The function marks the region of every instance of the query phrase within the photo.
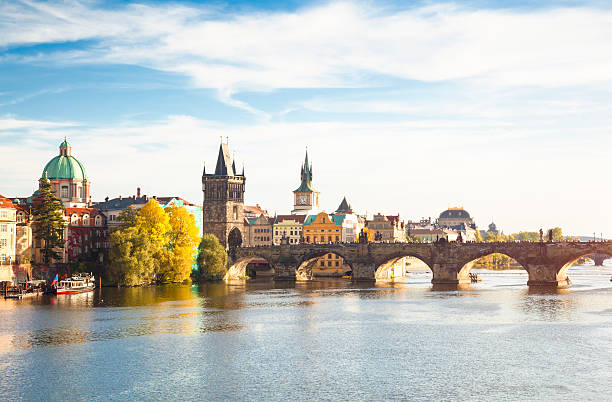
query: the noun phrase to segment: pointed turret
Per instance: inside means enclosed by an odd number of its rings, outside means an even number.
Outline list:
[[[335,212],[339,214],[352,214],[353,212],[352,207],[348,202],[346,198],[347,197],[344,197],[341,203]]]
[[[227,144],[221,143],[219,150],[218,158],[215,170],[215,175],[220,176],[234,176],[234,170],[229,151]]]
[[[203,163],[203,171],[202,175],[205,176],[206,174],[205,163]]]

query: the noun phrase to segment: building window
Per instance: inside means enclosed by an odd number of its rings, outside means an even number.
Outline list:
[[[84,215],[83,218],[83,225],[85,226],[89,226],[90,222],[89,224],[89,215]]]
[[[320,264],[320,266],[324,267],[325,266],[325,262],[323,261],[321,261]]]
[[[101,218],[100,216],[96,216],[95,219],[95,224],[96,226],[100,226],[101,224]]]
[[[1,224],[0,227],[0,232],[6,232],[8,231],[7,226],[6,224]]]
[[[74,225],[78,224],[78,216],[75,214],[73,214],[71,218],[71,224]]]
[[[325,236],[321,236],[321,242],[325,242]]]
[[[61,198],[67,198],[69,197],[68,186],[62,186],[61,189]]]
[[[7,239],[0,239],[0,247],[6,247],[7,245]]]
[[[331,267],[332,265],[332,261],[328,261],[328,267]]]
[[[339,261],[336,261],[335,264],[336,267],[340,266],[339,265]]]
[[[309,242],[310,242],[310,237],[308,236],[306,236],[306,241]]]
[[[2,210],[1,212],[0,210],[0,217],[5,218],[7,218],[8,214],[6,210]]]
[[[236,220],[238,219],[238,208],[239,207],[235,206],[233,208],[233,219]]]
[[[336,236],[335,239],[336,242],[339,242],[339,236]]]
[[[83,198],[83,187],[78,187],[79,191],[79,198]]]
[[[24,214],[23,213],[19,213],[17,217],[17,222],[19,223],[23,223],[25,221],[24,216]]]

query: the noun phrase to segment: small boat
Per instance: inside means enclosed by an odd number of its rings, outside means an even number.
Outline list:
[[[60,281],[55,289],[54,294],[71,294],[82,293],[86,292],[93,291],[95,287],[95,281],[93,275],[85,274],[77,274],[71,277]]]

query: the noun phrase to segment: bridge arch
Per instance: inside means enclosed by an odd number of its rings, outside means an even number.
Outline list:
[[[406,257],[410,258],[411,257],[416,259],[423,263],[428,268],[430,272],[433,272],[430,260],[427,256],[422,255],[417,252],[408,252],[405,251],[401,252],[397,252],[385,257],[383,260],[377,262],[373,280],[385,280],[394,279],[398,276],[394,268],[399,268],[395,265]],[[404,271],[401,276],[405,276],[405,266]]]
[[[224,277],[224,280],[239,279],[243,279],[249,276],[247,270],[247,266],[251,263],[261,261],[266,261],[269,265],[273,276],[275,272],[275,268],[268,257],[264,254],[259,255],[253,254],[254,255],[244,256],[232,261]]]
[[[324,276],[323,272],[328,271],[330,276],[352,276],[353,270],[353,264],[349,258],[347,258],[345,253],[340,252],[335,248],[322,248],[320,249],[311,251],[300,258],[296,268],[296,279],[301,280],[307,280],[312,279],[315,275]]]
[[[520,251],[517,245],[513,248],[511,244],[503,243],[491,243],[469,254],[463,262],[459,264],[458,269],[457,276],[459,283],[467,283],[471,281],[470,276],[471,270],[476,267],[478,261],[486,257],[497,255],[505,256],[516,262],[519,265],[515,268],[525,270],[529,275],[529,265],[524,256]]]

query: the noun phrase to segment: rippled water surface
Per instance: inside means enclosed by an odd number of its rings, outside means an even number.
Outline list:
[[[88,294],[0,301],[0,398],[12,400],[132,400],[136,399],[175,400],[226,400],[230,399],[267,400],[339,399],[362,400],[398,399],[413,400],[612,400],[612,268],[579,267],[568,272],[574,283],[569,290],[528,290],[524,271],[478,271],[484,282],[458,289],[432,288],[428,272],[414,272],[401,283],[354,284],[343,280],[289,283],[254,280],[245,282],[139,288],[104,288]]]

